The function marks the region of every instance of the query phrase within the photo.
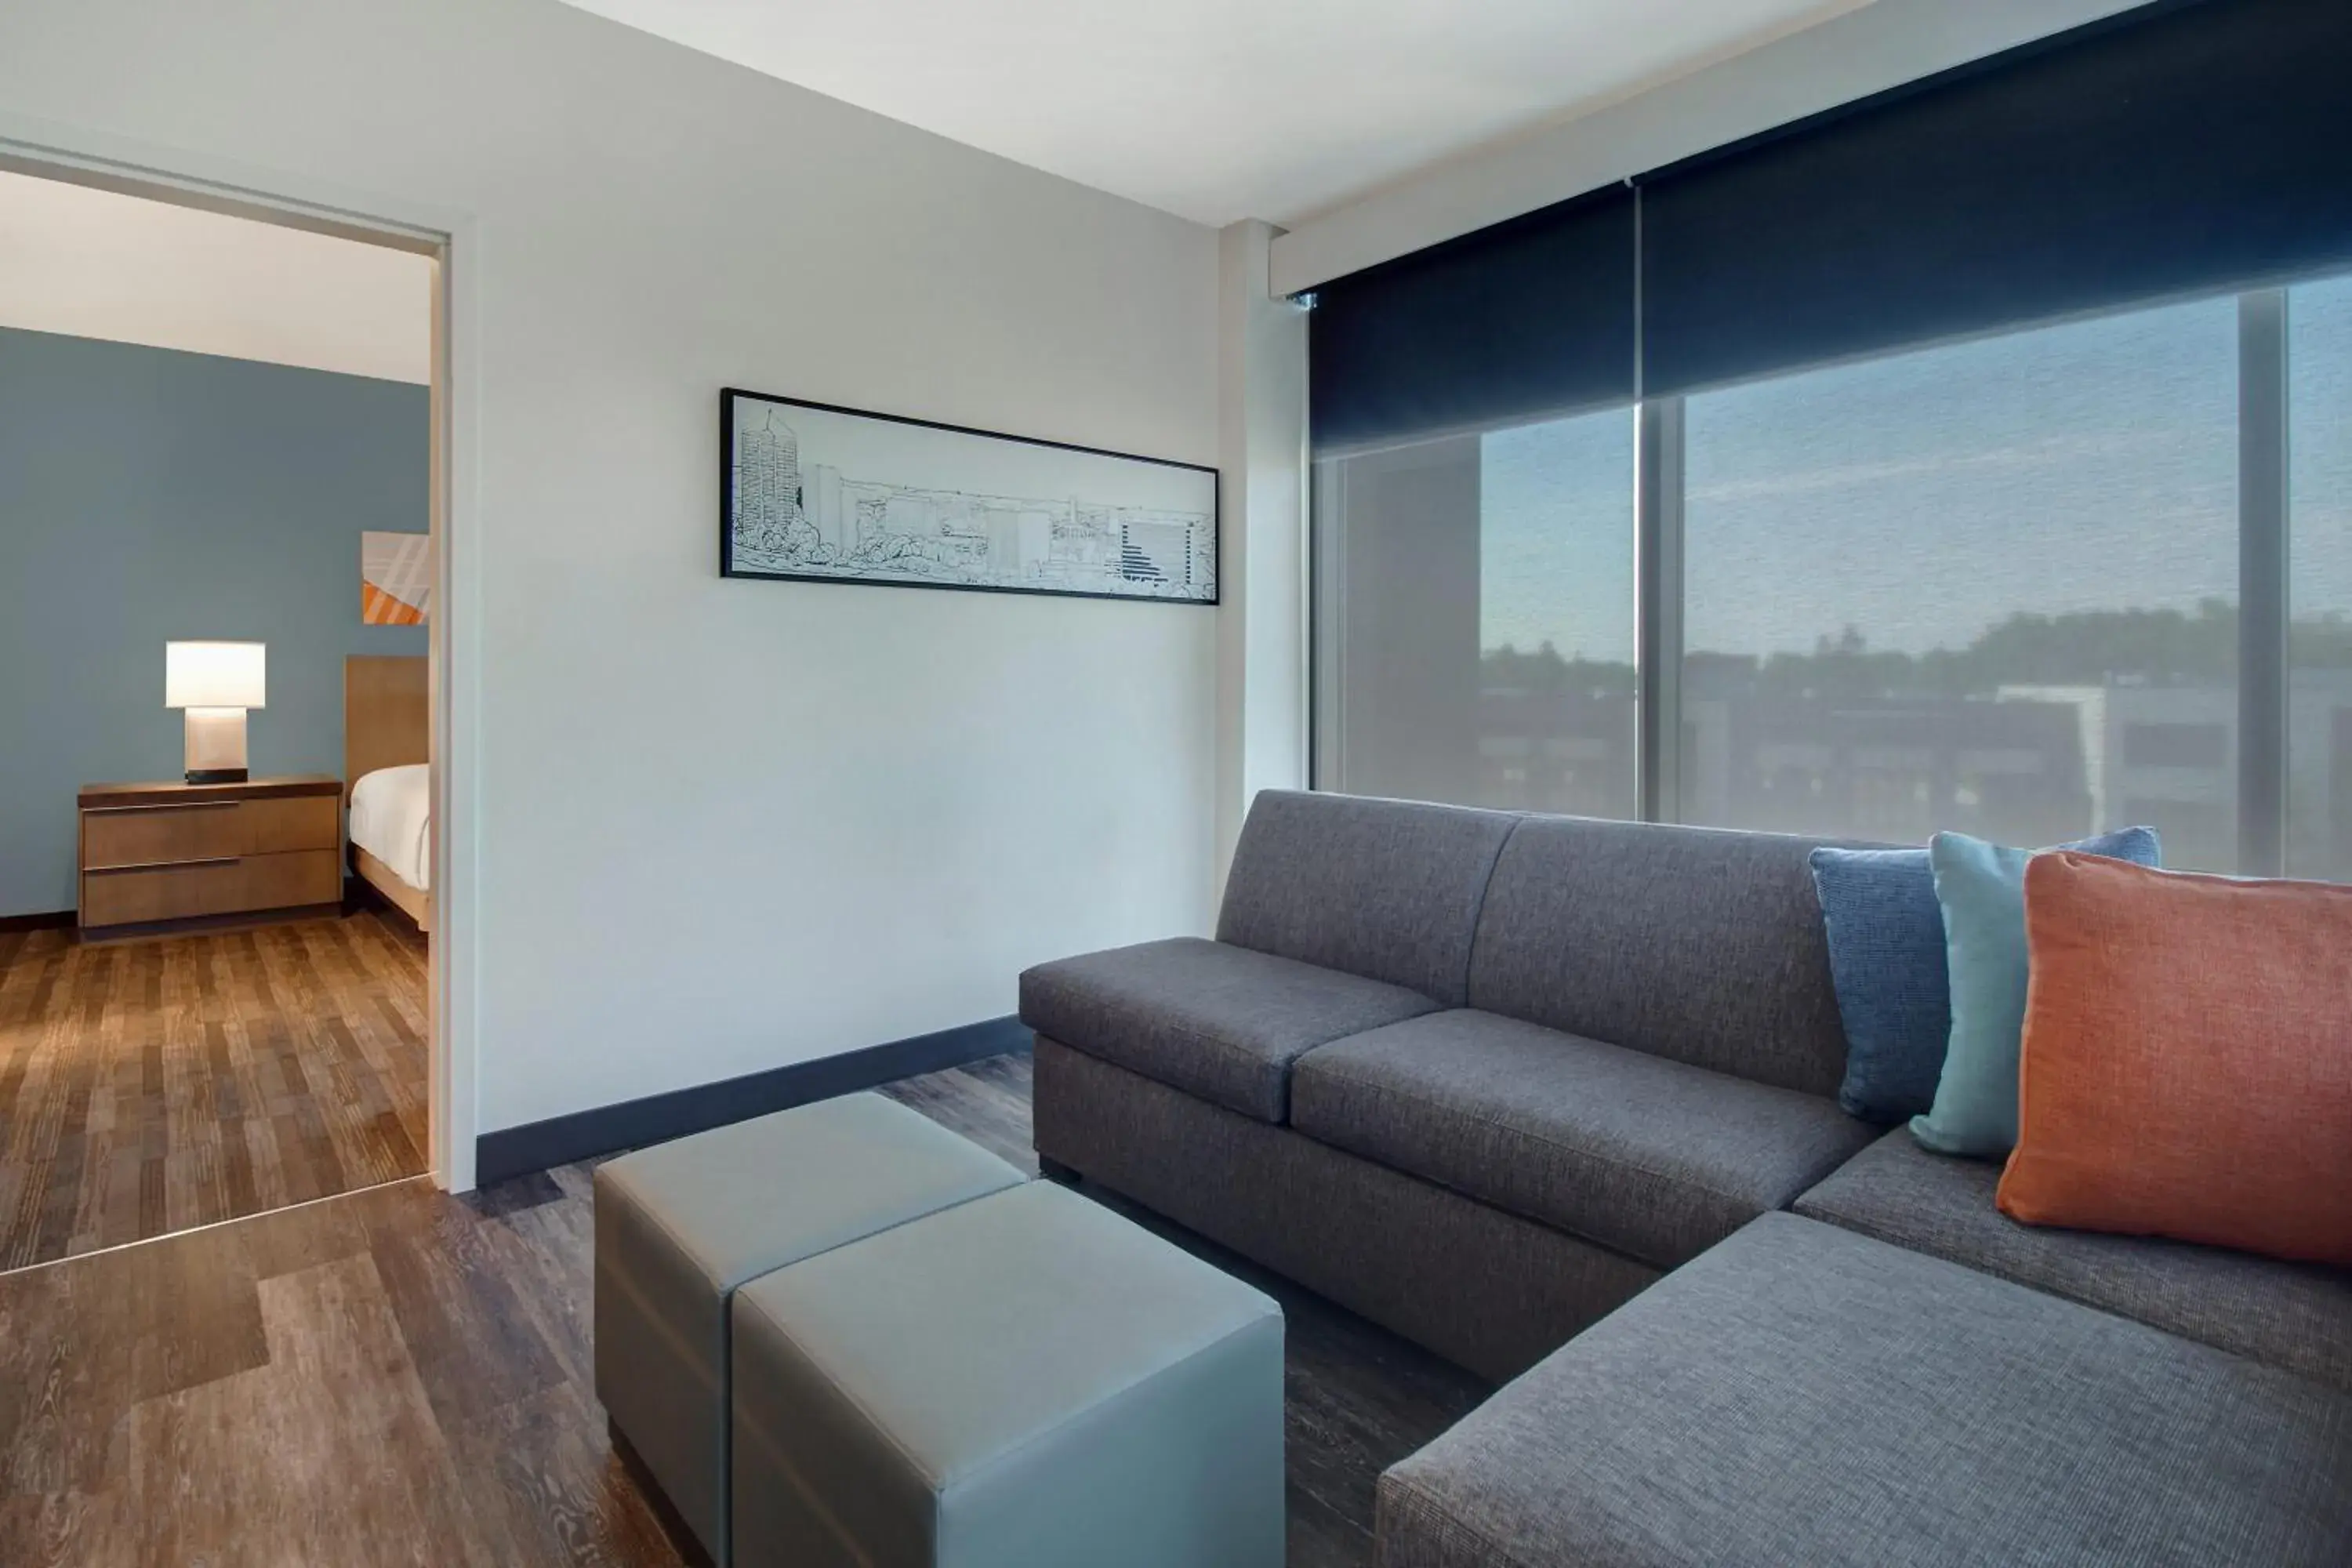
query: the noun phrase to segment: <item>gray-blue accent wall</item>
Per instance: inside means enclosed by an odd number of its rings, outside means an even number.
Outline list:
[[[422,385],[0,327],[0,918],[75,907],[76,792],[83,783],[177,778],[182,767],[182,715],[163,709],[163,643],[177,638],[257,639],[268,644],[268,707],[249,715],[250,764],[255,774],[341,771],[341,660],[347,653],[424,654],[425,630],[360,623],[360,532],[425,531],[429,506],[429,392]]]

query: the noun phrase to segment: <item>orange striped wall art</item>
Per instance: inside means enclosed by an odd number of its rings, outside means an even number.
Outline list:
[[[362,532],[362,618],[364,625],[422,625],[429,614],[433,568],[430,534],[376,531]]]

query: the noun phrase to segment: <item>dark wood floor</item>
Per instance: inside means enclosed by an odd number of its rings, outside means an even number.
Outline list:
[[[15,1268],[419,1174],[426,1169],[425,942],[396,917],[367,912],[247,930],[85,945],[63,931],[0,932],[0,1268]]]
[[[592,1170],[576,1164],[453,1200],[416,1180],[0,1278],[0,1563],[32,1564],[668,1564],[679,1560],[632,1478],[610,1454],[590,1363]],[[1316,1567],[1368,1563],[1373,1480],[1381,1469],[1448,1426],[1486,1393],[1479,1382],[1299,1289],[1249,1270],[1198,1239],[1152,1221],[1164,1234],[1271,1289],[1287,1311],[1290,1563]],[[1028,1166],[1029,1061],[1006,1057],[892,1086],[894,1096]]]

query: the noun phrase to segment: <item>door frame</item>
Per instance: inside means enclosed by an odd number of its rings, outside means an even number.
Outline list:
[[[478,1118],[478,801],[481,626],[478,507],[480,374],[478,229],[471,215],[229,160],[0,112],[0,170],[71,183],[425,255],[436,261],[432,303],[431,501],[435,605],[427,625],[431,709],[434,929],[428,961],[428,1158],[436,1184],[452,1193],[473,1189]]]

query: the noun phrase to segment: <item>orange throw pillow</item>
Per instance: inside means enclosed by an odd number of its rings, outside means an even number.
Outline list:
[[[2293,1258],[2352,1265],[2352,887],[2294,881],[2246,881],[2155,870],[2074,852],[2035,856],[2024,877],[2031,973],[2021,1061],[2020,1137],[1997,1191],[2000,1210],[2024,1223],[2175,1237]]]

